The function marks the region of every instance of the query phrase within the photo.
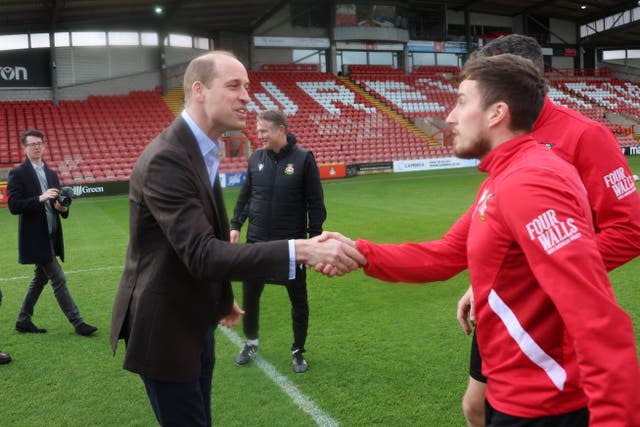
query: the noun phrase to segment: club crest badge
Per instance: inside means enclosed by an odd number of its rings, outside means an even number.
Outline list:
[[[487,205],[490,200],[494,197],[494,194],[490,193],[489,190],[485,189],[482,195],[479,199],[474,210],[474,216],[477,211],[480,221],[486,221],[486,215]]]
[[[488,202],[492,199],[494,195],[492,194],[488,194],[487,197],[482,200],[480,205],[478,209],[479,217],[481,221],[485,221],[486,219],[486,214],[487,206]]]
[[[261,171],[262,171],[263,167],[264,169],[264,165],[265,164],[261,163],[259,164],[258,165],[258,170]]]
[[[292,163],[288,163],[284,171],[285,174],[288,175],[293,175],[295,171],[294,172],[294,167]]]

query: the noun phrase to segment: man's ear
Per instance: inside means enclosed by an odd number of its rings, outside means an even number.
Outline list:
[[[489,107],[489,121],[488,123],[489,127],[493,127],[505,121],[510,119],[510,110],[508,105],[504,102],[497,102]]]
[[[191,87],[191,94],[193,98],[198,99],[202,97],[203,89],[204,85],[199,81],[194,81]]]

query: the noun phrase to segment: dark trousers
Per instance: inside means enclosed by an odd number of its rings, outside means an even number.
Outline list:
[[[487,378],[482,373],[482,360],[479,352],[477,340],[476,330],[474,329],[471,342],[470,356],[469,371],[469,375],[477,381],[487,384]]]
[[[489,403],[485,401],[485,415],[487,427],[589,427],[589,413],[586,407],[569,413],[559,415],[542,417],[530,419],[511,416],[498,411],[492,407]]]
[[[75,327],[84,322],[80,315],[79,310],[72,298],[67,287],[67,283],[65,275],[55,255],[50,262],[36,265],[33,278],[29,285],[18,316],[18,322],[30,321],[34,311],[34,308],[46,284],[50,280],[57,303],[71,324]]]
[[[296,279],[284,282],[288,293],[291,304],[291,311],[292,325],[294,340],[291,350],[299,349],[304,351],[307,334],[309,313],[306,280],[306,270],[303,265],[296,268]],[[243,282],[243,309],[245,312],[243,319],[243,330],[247,339],[258,339],[259,323],[260,298],[266,283],[257,281]]]
[[[201,357],[201,369],[198,377],[191,381],[181,382],[171,382],[159,381],[140,375],[145,385],[146,391],[157,420],[162,427],[179,426],[192,427],[208,427],[212,425],[211,406],[211,396],[213,369],[215,362],[213,329],[206,334],[203,351]]]

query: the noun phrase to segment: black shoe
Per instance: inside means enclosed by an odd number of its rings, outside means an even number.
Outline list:
[[[46,333],[47,329],[39,328],[33,324],[31,320],[26,320],[28,321],[20,321],[16,322],[16,326],[15,327],[18,332],[25,333]]]
[[[0,351],[0,364],[8,364],[11,360],[11,358],[9,354],[5,353]]]
[[[246,344],[242,351],[239,353],[235,360],[235,362],[239,365],[244,365],[251,361],[252,356],[257,352],[258,347],[253,345]]]
[[[85,336],[89,336],[96,332],[97,328],[91,325],[87,324],[83,322],[84,323],[82,323],[75,327],[75,330],[78,335]]]
[[[297,349],[292,352],[292,361],[293,369],[295,373],[305,373],[308,369],[308,365],[306,361],[303,356],[303,350]]]

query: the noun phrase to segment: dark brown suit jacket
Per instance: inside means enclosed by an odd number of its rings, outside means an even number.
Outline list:
[[[247,245],[228,243],[229,229],[228,220],[219,184],[212,191],[204,161],[194,136],[184,120],[179,117],[150,143],[136,163],[130,178],[129,202],[130,212],[130,237],[125,266],[113,310],[110,342],[115,354],[118,339],[125,339],[126,345],[124,368],[160,381],[176,381],[193,380],[198,374],[205,333],[223,316],[230,312],[234,299],[229,281],[268,277],[284,279],[288,277],[289,259],[287,241]]]

